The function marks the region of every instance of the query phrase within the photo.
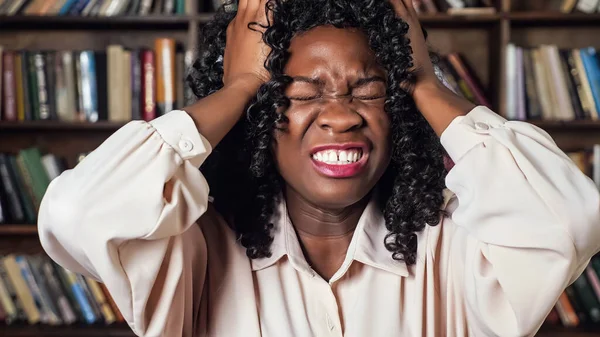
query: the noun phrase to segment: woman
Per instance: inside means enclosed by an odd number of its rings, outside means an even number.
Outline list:
[[[543,131],[527,123],[507,121],[486,108],[469,103],[448,90],[437,80],[411,0],[373,1],[310,0],[294,1],[241,0],[236,15],[223,13],[206,29],[205,48],[190,82],[200,101],[180,111],[173,111],[151,122],[134,121],[121,128],[82,162],[53,181],[43,201],[39,217],[40,239],[47,253],[62,266],[105,282],[131,328],[140,336],[433,336],[530,336],[536,332],[562,291],[577,277],[600,245],[599,194],[595,187]],[[445,177],[442,158],[445,150],[456,164]]]

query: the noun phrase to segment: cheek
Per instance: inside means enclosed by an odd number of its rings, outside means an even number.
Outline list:
[[[273,152],[275,161],[282,176],[288,176],[293,175],[298,166],[297,164],[300,160],[299,156],[303,155],[305,150],[302,146],[303,142],[303,138],[307,129],[311,122],[310,112],[300,111],[297,109],[287,109],[289,110],[285,113],[289,122],[282,126],[283,130],[275,130],[274,137]]]
[[[372,109],[363,114],[366,123],[367,123],[369,132],[372,139],[375,143],[380,149],[384,150],[383,153],[389,153],[391,145],[391,120],[388,114],[384,111],[383,107],[375,109]]]

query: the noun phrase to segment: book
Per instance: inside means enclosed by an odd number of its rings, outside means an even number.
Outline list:
[[[132,120],[151,120],[166,112],[184,107],[194,98],[191,88],[184,83],[187,70],[191,66],[190,51],[178,50],[176,41],[169,39],[157,39],[156,46],[162,47],[161,66],[158,68],[157,51],[153,48],[140,48],[128,49],[118,45],[110,45],[104,50],[94,50],[72,51],[68,50],[48,51],[26,50],[5,50],[7,63],[13,71],[8,76],[5,70],[0,77],[11,78],[10,90],[6,84],[0,96],[5,95],[4,90],[9,92],[10,101],[0,97],[0,104],[3,110],[11,113],[0,116],[0,120],[21,121],[46,120],[72,122],[86,122],[109,121],[117,123],[125,123]],[[1,83],[9,83],[5,79]],[[157,98],[161,102],[157,106]]]

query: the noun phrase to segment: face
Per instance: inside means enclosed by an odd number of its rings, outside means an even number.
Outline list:
[[[291,55],[285,69],[285,73],[295,79],[286,90],[286,96],[292,101],[285,113],[289,120],[284,131],[277,131],[274,152],[279,171],[286,183],[286,187],[314,205],[325,208],[338,208],[347,207],[363,199],[371,190],[384,173],[390,161],[390,120],[384,109],[386,94],[386,72],[376,61],[374,53],[370,50],[366,36],[358,30],[340,29],[328,26],[321,26],[293,38],[290,47]]]

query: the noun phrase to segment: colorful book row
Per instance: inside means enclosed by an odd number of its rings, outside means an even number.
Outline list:
[[[507,71],[506,94],[507,118],[515,120],[572,120],[576,119],[585,120],[598,120],[600,116],[600,58],[594,47],[590,47],[578,49],[560,49],[555,45],[543,45],[536,48],[523,48],[510,43],[507,47],[506,64]]]
[[[47,154],[42,156],[38,148],[30,148],[19,151],[17,155],[0,153],[0,224],[33,224],[37,222],[37,215],[42,198],[51,180],[55,178],[66,169],[65,163],[53,154]]]
[[[10,16],[14,15],[57,16],[114,16],[121,15],[144,16],[153,14],[158,15],[194,15],[194,6],[200,1],[196,0],[4,0],[0,2],[0,15],[6,15]]]
[[[3,75],[0,84],[0,120],[13,121],[48,120],[97,122],[96,121],[124,122],[136,119],[152,120],[163,113],[185,105],[185,101],[193,94],[184,88],[186,63],[183,52],[177,49],[175,40],[167,38],[157,38],[153,49],[127,49],[120,45],[110,45],[103,51],[51,51],[3,50],[0,45],[0,71]]]
[[[42,254],[34,255],[20,255],[12,254],[0,258],[0,322],[7,324],[20,323],[58,325],[68,325],[76,323],[90,324],[124,322],[124,318],[104,285],[91,278],[76,274],[56,264],[48,257]]]

